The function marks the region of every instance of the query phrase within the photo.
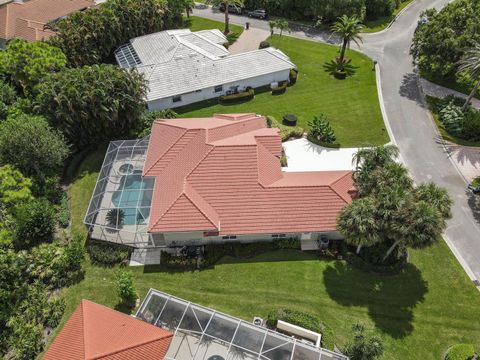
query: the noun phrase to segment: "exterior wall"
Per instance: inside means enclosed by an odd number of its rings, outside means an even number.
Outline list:
[[[272,237],[272,234],[258,234],[236,235],[236,239],[223,239],[223,236],[203,236],[203,232],[180,232],[176,233],[163,233],[164,242],[166,247],[187,246],[198,246],[210,244],[220,244],[230,242],[246,243],[263,242],[273,241],[277,239]],[[320,238],[320,235],[326,236],[330,240],[338,240],[342,238],[338,232],[334,231],[335,232],[319,232],[307,233],[311,234],[310,239],[314,241]],[[287,233],[285,238],[302,238],[302,233]],[[158,235],[152,234],[153,238]]]
[[[289,79],[290,70],[286,70],[277,72],[261,76],[229,83],[223,84],[223,91],[219,92],[214,92],[214,87],[210,87],[197,92],[192,92],[181,95],[182,101],[173,103],[173,97],[169,97],[155,100],[148,102],[148,109],[152,111],[178,107],[206,100],[216,98],[223,95],[232,87],[237,86],[241,89],[248,87],[256,88],[271,84],[273,82],[285,81]]]

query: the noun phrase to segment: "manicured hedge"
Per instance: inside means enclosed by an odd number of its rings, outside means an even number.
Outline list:
[[[104,266],[112,266],[118,264],[125,263],[128,259],[132,251],[129,247],[117,244],[112,244],[104,243],[97,241],[90,240],[88,247],[88,251],[91,260],[94,264]]]
[[[267,127],[272,128],[276,128],[280,129],[280,133],[282,141],[286,141],[290,139],[294,139],[303,137],[304,133],[304,129],[300,127],[296,126],[295,127],[289,126],[284,125],[279,122],[272,116],[267,116],[266,119]]]
[[[254,97],[255,93],[254,89],[250,89],[246,91],[234,94],[228,95],[224,95],[219,98],[220,103],[230,103],[238,101],[243,101],[252,99]]]

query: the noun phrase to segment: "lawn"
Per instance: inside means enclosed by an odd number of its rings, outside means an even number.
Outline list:
[[[189,18],[185,18],[186,25],[188,26],[191,31],[198,31],[208,29],[219,29],[223,34],[224,28],[224,23],[208,19],[198,17],[194,16],[190,16]],[[230,24],[230,33],[227,37],[231,45],[236,40],[242,33],[244,29],[243,27],[238,25]]]
[[[347,55],[356,69],[354,75],[344,80],[336,80],[323,66],[337,55],[338,47],[286,36],[275,35],[269,42],[286,53],[299,68],[299,77],[297,83],[287,89],[286,93],[274,96],[268,91],[256,94],[253,100],[241,103],[226,105],[219,104],[217,100],[213,100],[186,106],[175,110],[185,117],[208,117],[215,113],[255,112],[262,115],[271,115],[280,120],[287,113],[292,113],[298,116],[300,126],[307,128],[307,124],[313,117],[322,113],[326,114],[334,129],[339,143],[344,147],[352,147],[384,144],[389,140],[380,111],[375,78],[371,59],[357,52],[348,51]]]
[[[404,273],[394,276],[379,276],[358,271],[344,262],[319,260],[314,255],[296,251],[277,251],[263,254],[248,260],[226,258],[211,269],[192,272],[166,272],[153,267],[140,267],[132,268],[139,293],[142,299],[150,287],[158,289],[239,317],[249,321],[256,315],[265,316],[271,308],[288,307],[317,314],[329,328],[333,329],[335,342],[341,346],[349,339],[351,324],[358,321],[367,325],[384,339],[386,350],[384,359],[440,359],[447,347],[458,342],[473,342],[478,349],[480,345],[480,295],[469,280],[444,242],[425,250],[411,251],[411,261]],[[68,305],[62,325],[83,297],[114,308],[117,303],[114,286],[115,268],[99,268],[87,262],[84,280],[64,291]],[[100,149],[86,158],[77,178],[70,186],[71,205],[75,207],[72,220],[75,228],[82,229],[81,222],[94,186],[94,181],[105,150]]]
[[[387,17],[383,17],[375,20],[365,22],[365,27],[362,31],[366,33],[371,33],[380,31],[386,28],[404,8],[408,5],[415,0],[406,0],[402,2],[402,3],[391,15]]]

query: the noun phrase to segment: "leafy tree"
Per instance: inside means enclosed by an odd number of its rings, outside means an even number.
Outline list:
[[[45,79],[49,73],[63,69],[66,64],[66,58],[60,49],[42,41],[30,42],[20,39],[14,39],[9,41],[5,50],[0,52],[0,73],[6,74],[17,86],[21,87],[25,94],[29,94],[34,86]]]
[[[338,20],[340,16],[355,17],[362,21],[365,17],[366,9],[365,0],[328,0],[316,1],[312,0],[307,3],[311,9],[311,13],[314,18],[321,19],[323,23],[330,24]]]
[[[23,174],[33,177],[42,182],[46,176],[51,176],[57,174],[62,167],[63,163],[69,152],[68,148],[61,133],[51,127],[44,118],[37,116],[33,116],[24,114],[17,117],[10,117],[5,121],[0,124],[0,163],[6,163],[11,164],[18,168]]]
[[[4,331],[7,322],[13,311],[18,294],[18,289],[21,285],[23,276],[22,267],[20,264],[21,260],[19,259],[14,251],[2,249],[0,247],[0,332]]]
[[[46,116],[51,124],[62,131],[68,141],[74,145],[77,150],[119,137],[127,136],[137,128],[141,117],[144,112],[147,87],[143,76],[136,71],[123,69],[110,65],[94,65],[81,68],[69,69],[51,76],[37,87],[38,93],[35,102],[35,111]]]
[[[160,119],[174,119],[178,117],[178,114],[174,111],[170,109],[166,109],[159,111],[144,111],[140,119],[139,123],[138,130],[136,130],[136,137],[142,138],[150,134],[152,126],[154,121]]]
[[[394,10],[398,7],[396,0],[365,0],[366,10],[366,19],[370,20],[374,20],[383,17],[387,17],[393,14]]]
[[[133,306],[138,296],[134,284],[133,278],[133,274],[129,271],[120,268],[116,275],[116,284],[117,294],[120,299],[121,303],[129,306]]]
[[[476,42],[474,46],[470,49],[466,51],[460,61],[459,72],[464,72],[468,73],[471,79],[475,84],[472,90],[466,100],[463,106],[462,110],[465,111],[470,102],[479,88],[480,86],[480,42]]]
[[[16,249],[22,249],[29,248],[39,243],[51,241],[54,233],[56,222],[56,214],[52,205],[45,200],[39,199],[41,200],[34,200],[23,205],[18,208],[15,215],[16,224],[15,245]]]
[[[183,4],[177,0],[164,1],[160,0],[110,0],[99,6],[93,7],[81,12],[74,12],[67,17],[50,25],[51,29],[56,32],[56,36],[49,39],[50,43],[61,48],[73,66],[91,65],[106,61],[111,57],[114,50],[119,46],[125,43],[130,39],[135,37],[160,31],[169,28],[174,28],[180,26],[182,22],[182,13],[185,8]]]
[[[0,79],[0,121],[6,119],[8,112],[8,107],[10,106],[16,101],[17,95],[14,88],[9,84],[5,82]]]
[[[279,29],[280,31],[279,35],[282,36],[284,30],[285,31],[290,31],[289,24],[289,23],[287,20],[283,19],[279,19],[275,20],[269,22],[272,23],[273,23],[273,27]],[[271,34],[273,32],[272,27],[271,29]]]
[[[439,13],[434,9],[430,9],[424,13],[415,33],[411,49],[411,53],[423,76],[435,81],[448,81],[461,80],[456,76],[458,63],[465,53],[465,50],[473,47],[475,43],[480,41],[480,29],[478,25],[480,22],[480,2],[475,0],[457,0],[447,4]]]
[[[370,197],[365,197],[355,201],[350,205],[344,208],[338,217],[337,222],[337,230],[344,236],[345,240],[348,244],[357,246],[357,255],[363,246],[371,246],[377,244],[382,240],[379,235],[380,235],[379,223],[377,221],[377,205],[375,199]]]
[[[224,33],[226,35],[230,34],[229,21],[229,5],[235,5],[241,7],[245,6],[244,5],[244,0],[206,0],[206,3],[215,6],[219,6],[224,5],[225,7],[224,15],[225,17],[224,24],[225,22]]]
[[[333,25],[331,29],[333,33],[339,35],[342,39],[342,44],[340,50],[340,55],[338,59],[337,58],[337,63],[342,67],[345,63],[345,52],[347,47],[349,47],[351,41],[355,42],[359,47],[362,39],[360,34],[364,26],[361,24],[361,20],[356,16],[349,17],[346,15],[342,15]]]
[[[344,350],[345,355],[346,355],[352,360],[373,360],[378,358],[382,356],[384,349],[383,343],[380,338],[374,335],[369,335],[365,334],[365,327],[362,325],[357,323],[352,326],[353,335],[353,340],[347,344]]]
[[[320,114],[319,116],[315,116],[313,120],[308,122],[310,129],[309,136],[318,141],[325,143],[333,143],[336,141],[336,137],[332,128],[327,118],[324,114]]]
[[[31,191],[32,183],[30,179],[23,176],[22,173],[10,165],[5,165],[0,167],[0,208],[9,212],[11,212],[18,206],[33,199]]]

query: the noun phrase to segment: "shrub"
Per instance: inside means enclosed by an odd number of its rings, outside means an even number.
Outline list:
[[[359,324],[355,324],[352,326],[353,334],[353,340],[348,343],[344,349],[344,353],[352,360],[373,360],[379,358],[383,353],[384,349],[383,344],[381,340],[378,336],[374,335],[369,335],[365,334],[365,329],[363,325]]]
[[[46,313],[45,318],[45,325],[51,328],[56,328],[59,324],[65,310],[66,304],[65,299],[61,298],[60,298],[49,301],[47,307],[45,310]]]
[[[12,333],[9,343],[9,350],[13,359],[35,359],[36,355],[43,349],[43,339],[42,326],[34,322],[25,323],[21,317],[13,317],[9,320],[8,325]]]
[[[197,266],[197,262],[195,258],[189,258],[183,255],[179,256],[173,255],[167,252],[163,251],[161,253],[161,265],[167,268],[187,270],[194,270]],[[203,264],[206,266],[212,264],[207,261],[208,262]]]
[[[222,103],[233,103],[239,101],[243,101],[253,99],[255,92],[253,88],[248,89],[248,90],[234,94],[220,96],[218,100]]]
[[[62,196],[58,209],[57,217],[59,225],[63,227],[63,228],[67,228],[69,226],[70,220],[70,212],[68,202],[68,196],[64,193]]]
[[[327,118],[324,114],[320,114],[319,116],[315,116],[313,120],[308,122],[309,127],[310,125],[310,130],[308,134],[309,138],[314,141],[312,142],[331,144],[336,141],[336,137],[334,131],[331,126]]]
[[[37,200],[37,199],[20,206],[16,213],[15,219],[16,221],[16,230],[14,246],[18,249],[26,249],[43,242],[48,242],[52,240],[56,222],[56,214],[52,205],[45,200]]]
[[[90,242],[88,246],[88,252],[91,260],[94,264],[104,266],[112,266],[118,264],[125,263],[128,259],[131,253],[131,249],[125,246],[116,244],[112,244],[96,242]]]
[[[129,271],[123,269],[119,269],[116,275],[116,291],[121,303],[126,305],[133,306],[135,303],[138,297],[136,289],[134,285],[133,274]]]
[[[269,48],[271,46],[269,42],[267,41],[262,41],[259,45],[259,49]]]
[[[465,118],[465,114],[463,112],[461,107],[456,105],[450,102],[449,104],[442,108],[439,113],[439,118],[442,123],[447,131],[449,133],[453,135],[457,136],[461,135],[462,131],[462,126],[464,122]]]
[[[479,176],[475,178],[474,178],[472,182],[472,186],[476,187],[480,187],[480,176]]]
[[[289,75],[289,81],[292,85],[296,83],[298,78],[298,70],[296,69],[291,69]]]
[[[0,79],[0,121],[6,119],[8,112],[8,107],[13,104],[16,100],[17,95],[14,88],[9,84],[8,84]]]
[[[475,351],[473,346],[472,344],[468,344],[460,343],[462,344],[457,344],[452,346],[449,348],[445,357],[445,360],[469,360],[474,359],[475,355]]]
[[[285,114],[283,117],[283,123],[288,126],[296,126],[297,122],[297,116],[293,114]]]
[[[81,272],[83,262],[85,258],[85,250],[83,238],[82,234],[75,234],[69,241],[64,250],[63,262],[64,268],[68,273],[67,279],[72,280]]]
[[[278,122],[275,118],[271,116],[267,116],[267,127],[270,122],[270,127],[277,128],[280,130],[280,133],[282,141],[286,141],[290,139],[301,138],[303,137],[304,133],[304,132],[303,128],[297,126],[293,127],[284,125]]]
[[[282,320],[315,332],[321,333],[323,329],[323,325],[321,321],[315,316],[311,314],[299,311],[286,308],[282,308],[269,312],[266,322],[267,326],[271,328],[275,328],[278,320]]]
[[[279,249],[300,249],[301,247],[300,239],[298,238],[282,238],[274,241],[274,245]]]

